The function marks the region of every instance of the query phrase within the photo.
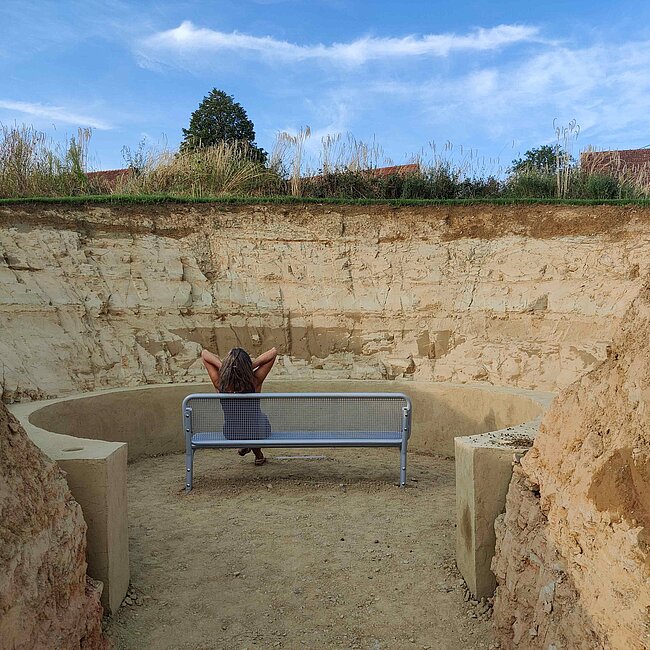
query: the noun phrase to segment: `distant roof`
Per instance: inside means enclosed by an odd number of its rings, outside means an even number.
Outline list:
[[[640,149],[617,150],[601,151],[586,151],[581,154],[581,166],[591,172],[609,172],[627,170],[631,171],[635,170],[639,170],[650,166],[650,148],[644,148]]]
[[[404,165],[398,165],[379,168],[375,168],[364,170],[367,173],[374,176],[380,176],[401,175],[419,172],[419,164],[406,164]]]
[[[88,172],[86,175],[89,180],[93,181],[107,189],[112,190],[116,189],[119,181],[128,180],[134,171],[128,167],[123,169],[118,169]],[[372,168],[363,170],[359,172],[370,176],[383,177],[394,175],[405,175],[419,172],[419,164],[413,163],[414,164],[397,165],[378,168]],[[318,178],[321,176],[315,176],[314,178]]]
[[[405,175],[419,172],[419,165],[415,163],[413,164],[398,165],[378,168],[358,169],[357,173],[369,176],[380,177],[395,175]],[[318,179],[324,177],[323,173],[318,175],[306,177],[306,179]]]
[[[127,168],[119,169],[99,171],[89,172],[86,175],[88,179],[102,185],[108,189],[115,189],[119,180],[127,180],[132,174],[134,170]]]

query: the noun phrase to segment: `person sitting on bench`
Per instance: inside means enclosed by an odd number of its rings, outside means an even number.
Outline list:
[[[275,346],[252,361],[249,354],[241,348],[233,348],[222,361],[218,356],[207,350],[202,350],[201,357],[213,384],[218,393],[261,393],[262,385],[272,368],[277,357],[277,351]],[[271,429],[267,416],[261,411],[259,400],[228,400],[221,402],[224,413],[224,437],[231,439],[241,438],[241,430],[245,429],[248,439],[264,439],[270,435]],[[263,465],[266,461],[260,447],[238,449],[238,455],[243,456],[252,451],[255,457],[254,465]]]

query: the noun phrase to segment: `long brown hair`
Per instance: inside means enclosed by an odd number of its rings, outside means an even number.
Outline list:
[[[219,392],[224,393],[251,393],[255,392],[255,383],[251,358],[247,352],[241,348],[233,348],[224,359],[220,371]]]

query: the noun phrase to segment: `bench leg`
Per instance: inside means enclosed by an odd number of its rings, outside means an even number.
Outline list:
[[[407,458],[407,442],[403,441],[401,446],[400,457],[400,487],[402,488],[406,486],[406,480]]]
[[[189,448],[191,449],[186,449],[186,455],[185,459],[186,467],[185,492],[188,493],[192,490],[193,484],[193,464],[194,448]]]

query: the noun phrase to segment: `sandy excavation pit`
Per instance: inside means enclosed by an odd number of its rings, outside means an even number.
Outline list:
[[[409,454],[409,489],[396,488],[398,451],[390,449],[362,449],[284,450],[268,450],[269,463],[254,468],[251,456],[240,459],[233,450],[197,452],[195,489],[188,497],[182,492],[183,456],[178,454],[140,460],[129,465],[129,536],[132,584],[142,604],[122,607],[109,624],[108,634],[116,648],[416,648],[455,649],[488,648],[493,641],[489,622],[470,617],[477,609],[464,601],[462,582],[454,563],[455,530],[454,461],[420,454]],[[325,456],[315,460],[296,456]]]
[[[102,606],[114,616],[107,630],[116,647],[233,648],[245,647],[476,648],[494,641],[486,621],[471,621],[453,558],[477,591],[495,587],[477,579],[496,546],[496,594],[492,623],[503,648],[650,648],[648,474],[649,460],[650,210],[643,206],[494,205],[416,206],[38,205],[1,206],[0,259],[2,322],[0,396],[39,449],[65,471],[69,493],[58,482],[41,504],[41,490],[29,496],[20,485],[39,485],[56,474],[52,464],[7,459],[3,475],[13,481],[2,497],[23,494],[24,509],[10,508],[17,526],[36,508],[49,513],[35,526],[4,534],[0,548],[9,548],[5,565],[25,575],[0,594],[12,608],[12,619],[0,616],[12,634],[53,634],[59,624],[71,639],[83,639],[99,626],[99,608],[83,610],[99,594],[84,595],[84,574],[103,583]],[[379,380],[408,384],[414,404],[413,434],[409,450],[410,490],[397,490],[398,462],[396,450],[327,450],[327,460],[277,460],[259,469],[231,452],[197,453],[196,492],[184,498],[182,446],[178,430],[182,393],[206,378],[199,356],[202,346],[223,354],[236,343],[257,354],[274,345],[282,352],[272,377],[301,391],[303,383],[350,381],[347,390],[365,390]],[[41,553],[46,571],[70,560],[70,549],[83,549],[74,566],[76,600],[39,579]],[[130,579],[142,604],[119,609]],[[151,407],[155,383],[168,385],[164,398]],[[73,498],[82,510],[88,531],[67,506]],[[549,394],[560,392],[555,404],[537,425]],[[517,445],[526,453],[510,478]],[[9,441],[25,433],[9,420]],[[454,517],[454,452],[458,520]],[[538,393],[513,400],[521,388]],[[271,456],[303,453],[277,449]],[[130,525],[127,530],[127,474]]]
[[[457,564],[473,594],[487,598],[493,590],[477,589],[477,554],[490,541],[479,529],[484,505],[477,505],[470,484],[478,471],[489,477],[502,471],[499,465],[475,459],[474,449],[463,450],[462,471],[454,473],[454,436],[483,434],[507,441],[543,410],[544,394],[538,392],[479,386],[387,381],[268,381],[268,392],[359,392],[404,392],[412,399],[413,413],[407,476],[410,484],[422,490],[417,474],[419,460],[413,468],[410,458],[438,458],[448,479],[448,501],[441,505],[435,489],[407,521],[400,505],[406,496],[389,488],[399,482],[399,450],[349,450],[354,463],[338,462],[342,449],[325,449],[325,459],[294,457],[323,455],[314,450],[269,449],[273,460],[269,468],[256,468],[257,474],[232,472],[230,466],[241,459],[232,451],[227,462],[215,460],[215,450],[198,450],[195,456],[195,482],[199,490],[206,480],[213,497],[205,507],[213,507],[214,496],[245,488],[254,502],[272,488],[254,483],[257,476],[275,476],[291,488],[279,515],[281,521],[295,500],[308,514],[327,510],[344,485],[370,480],[373,503],[351,501],[349,512],[333,511],[344,522],[363,521],[362,510],[373,512],[367,535],[376,535],[376,517],[393,508],[401,528],[428,524],[428,518],[439,511],[448,549],[444,557],[421,556],[422,566],[449,560],[454,565],[455,524],[458,498],[463,507],[464,521],[475,522],[462,528],[463,561]],[[133,558],[142,530],[148,531],[147,518],[168,507],[189,520],[160,531],[161,546],[165,548],[167,535],[178,544],[185,563],[189,557],[178,531],[192,530],[211,518],[217,525],[229,522],[230,511],[195,509],[194,493],[183,502],[184,472],[181,402],[187,394],[212,390],[212,386],[186,384],[88,393],[70,398],[14,405],[13,409],[31,433],[64,467],[69,482],[89,521],[88,570],[105,584],[101,602],[111,614],[117,612],[136,571]],[[320,489],[306,500],[302,495],[322,474],[324,489],[336,491],[322,502]],[[140,471],[155,472],[160,465],[162,486],[135,478]],[[504,499],[507,479],[500,483],[491,478],[483,488]],[[177,459],[170,477],[165,472],[167,453]],[[412,597],[410,581],[403,591],[412,606],[422,599]],[[506,445],[504,469],[509,471],[513,447]],[[127,476],[132,490],[145,489],[145,497],[127,495]],[[171,492],[174,502],[159,504],[155,499]],[[172,557],[163,564],[172,572],[180,560]],[[426,486],[437,486],[438,476],[435,471],[426,481]],[[197,561],[210,567],[214,552]],[[253,510],[250,518],[257,524],[263,514]],[[210,462],[224,464],[206,475]],[[214,538],[208,536],[202,546],[213,548]],[[319,519],[310,526],[328,526],[328,521]],[[263,576],[263,584],[273,584],[273,576]],[[143,500],[147,505],[140,514],[137,510]],[[500,509],[486,517],[489,524]],[[430,587],[432,577],[421,576]],[[317,547],[309,552],[320,559]],[[236,543],[234,559],[242,547]],[[258,539],[259,530],[249,534]],[[202,588],[193,586],[194,595]],[[410,548],[399,551],[409,555]]]

